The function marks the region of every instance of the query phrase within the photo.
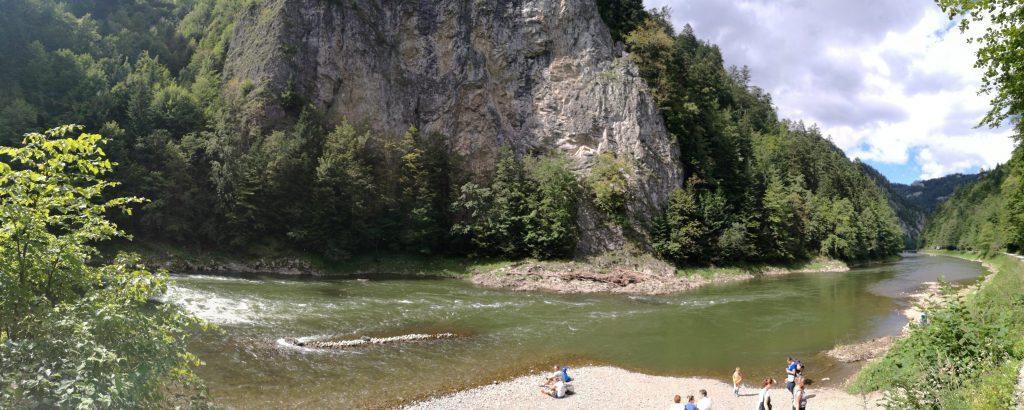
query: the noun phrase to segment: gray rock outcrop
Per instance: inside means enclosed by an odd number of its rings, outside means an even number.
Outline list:
[[[499,148],[507,144],[520,154],[563,153],[581,175],[586,175],[598,153],[609,152],[633,164],[632,195],[627,207],[629,225],[644,226],[664,204],[673,188],[683,185],[677,146],[666,130],[636,66],[615,47],[593,0],[268,0],[247,10],[237,23],[224,68],[226,88],[252,84],[247,111],[249,124],[270,129],[288,117],[281,95],[293,92],[326,113],[329,121],[338,122],[344,119],[398,135],[412,125],[424,132],[447,136],[450,151],[464,158],[465,171],[478,175],[492,171]],[[580,206],[581,253],[594,253],[622,247],[628,235],[584,204]]]

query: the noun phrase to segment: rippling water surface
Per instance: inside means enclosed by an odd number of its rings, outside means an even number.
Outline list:
[[[908,255],[900,261],[842,273],[800,274],[713,287],[673,296],[574,295],[511,292],[478,288],[461,280],[407,279],[371,280],[298,280],[264,277],[175,276],[167,299],[180,304],[219,327],[221,332],[203,335],[193,348],[207,364],[200,372],[218,403],[233,407],[357,407],[389,405],[456,388],[482,384],[555,363],[604,363],[658,374],[727,377],[735,366],[743,367],[748,378],[781,375],[785,356],[793,353],[804,360],[812,377],[840,380],[854,369],[828,361],[821,353],[835,345],[898,332],[905,322],[897,312],[908,304],[905,297],[926,282],[942,278],[956,282],[971,281],[983,271],[979,264],[946,257]],[[321,352],[282,348],[277,342],[280,338],[323,335],[338,339],[431,332],[455,332],[465,337],[453,340]]]

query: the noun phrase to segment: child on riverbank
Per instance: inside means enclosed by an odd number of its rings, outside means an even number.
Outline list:
[[[740,367],[736,367],[736,368],[732,376],[732,380],[734,387],[734,393],[736,397],[739,397],[739,393],[740,385],[743,379]]]

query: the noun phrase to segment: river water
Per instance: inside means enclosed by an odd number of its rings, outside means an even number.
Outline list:
[[[810,377],[840,382],[856,368],[835,363],[821,354],[835,345],[898,333],[906,321],[898,312],[910,304],[905,297],[929,281],[971,282],[983,272],[980,264],[947,257],[910,254],[898,261],[839,273],[797,274],[710,287],[672,296],[575,295],[513,292],[479,288],[461,280],[392,278],[376,280],[332,279],[290,279],[271,277],[174,276],[167,297],[219,327],[219,331],[201,335],[192,348],[206,364],[199,372],[217,403],[230,407],[323,407],[346,408],[393,405],[435,394],[503,379],[557,364],[606,364],[662,375],[700,375],[726,379],[736,366],[743,367],[747,380],[770,376],[781,378],[787,354],[803,359]],[[281,347],[278,340],[287,337],[327,335],[340,339],[394,335],[421,332],[454,332],[463,336],[458,339],[323,352]]]

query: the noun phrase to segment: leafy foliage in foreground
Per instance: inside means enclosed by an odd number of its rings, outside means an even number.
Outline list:
[[[0,407],[121,408],[151,407],[173,400],[178,403],[193,401],[191,386],[196,383],[192,369],[199,361],[186,350],[186,341],[199,322],[170,305],[149,302],[165,290],[165,274],[147,271],[134,256],[120,255],[108,264],[99,260],[94,244],[125,235],[107,216],[108,212],[127,211],[130,204],[140,202],[139,198],[123,197],[104,199],[104,192],[116,184],[102,179],[113,167],[98,144],[104,141],[99,135],[79,133],[77,127],[65,126],[40,134],[27,134],[21,148],[0,147],[0,334]]]
[[[997,267],[997,273],[975,294],[963,296],[946,287],[942,301],[927,308],[928,320],[927,325],[913,325],[908,336],[898,341],[882,360],[865,367],[854,382],[852,390],[861,392],[884,389],[886,405],[890,408],[921,408],[925,409],[956,408],[1001,409],[1010,407],[1019,366],[1024,358],[1024,264],[1011,257],[1001,255],[988,260]]]
[[[981,92],[993,95],[990,109],[980,124],[996,128],[1008,120],[1015,125],[1018,132],[1014,137],[1019,143],[1023,130],[1020,118],[1024,113],[1024,49],[1021,45],[1022,32],[1021,27],[1024,22],[1024,4],[1017,0],[937,0],[938,5],[952,18],[961,17],[959,24],[961,30],[974,36],[973,40],[980,45],[976,53],[976,66],[984,70]],[[978,26],[972,32],[970,26]]]

